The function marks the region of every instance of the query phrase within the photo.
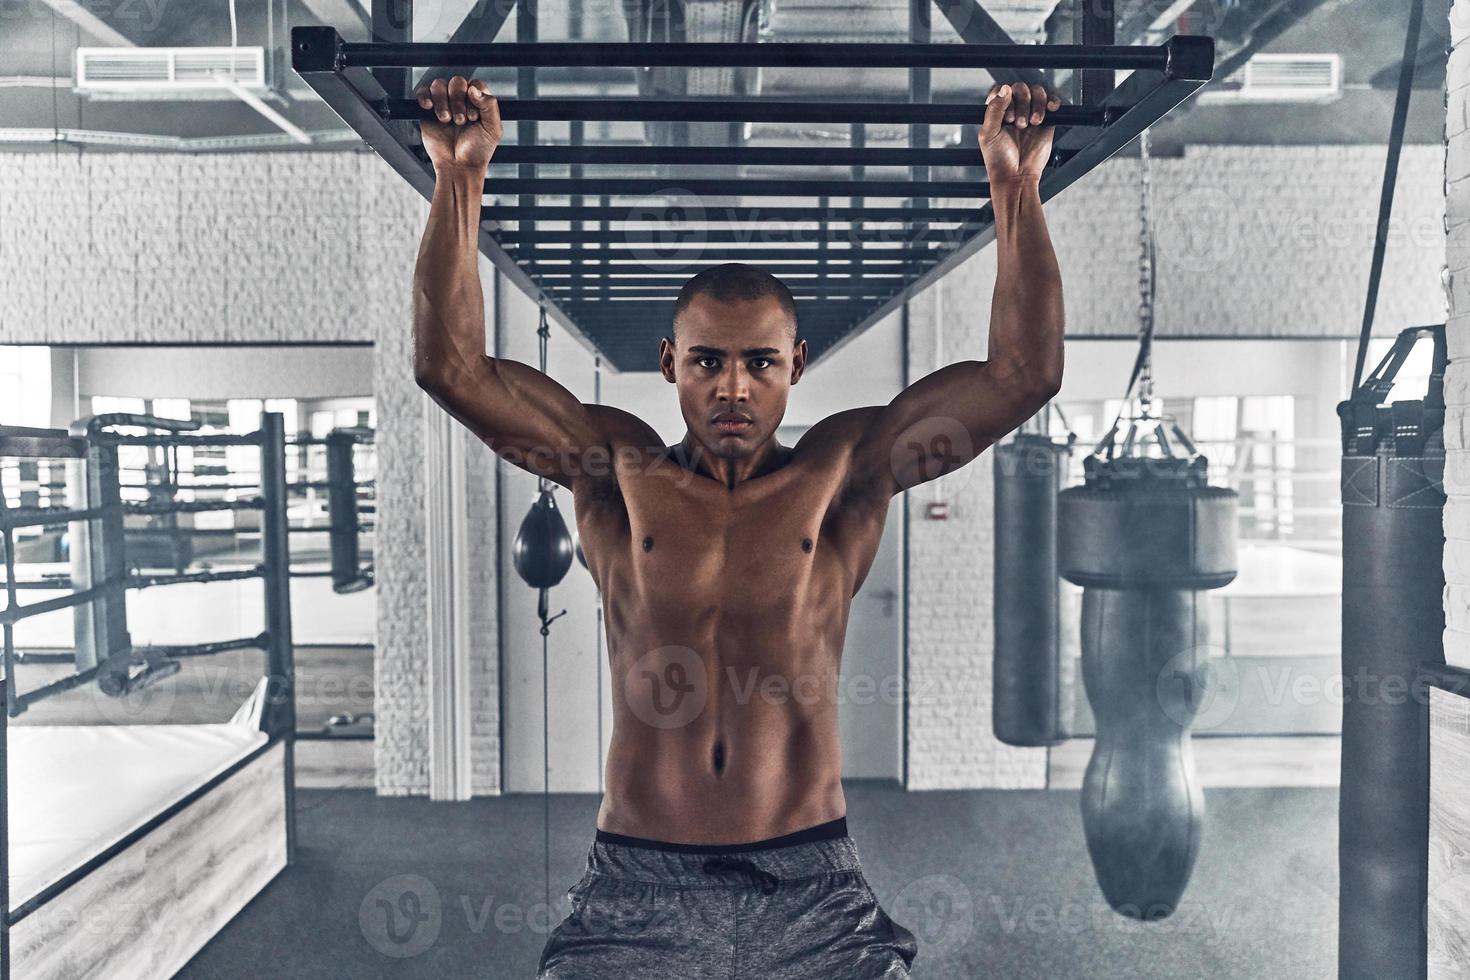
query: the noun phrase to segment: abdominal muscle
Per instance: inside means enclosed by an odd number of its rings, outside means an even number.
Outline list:
[[[668,656],[649,654],[627,659],[612,651],[614,727],[606,768],[606,788],[596,824],[603,831],[674,843],[723,844],[765,840],[845,816],[836,697],[838,659],[823,656],[804,666],[786,665],[779,671],[760,657],[694,657],[692,647],[670,646]],[[690,700],[681,704],[666,695],[679,684]],[[704,664],[702,682],[688,668]],[[652,707],[653,696],[661,696],[659,710]],[[640,643],[631,649],[651,649]]]

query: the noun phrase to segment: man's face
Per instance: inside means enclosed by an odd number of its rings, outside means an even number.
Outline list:
[[[666,338],[661,342],[660,363],[664,378],[676,384],[682,414],[690,433],[713,455],[733,460],[750,454],[773,435],[785,412],[790,388],[799,378],[806,360],[806,341],[792,345],[792,322],[773,295],[752,301],[721,302],[701,293],[692,299],[679,320],[677,345]]]

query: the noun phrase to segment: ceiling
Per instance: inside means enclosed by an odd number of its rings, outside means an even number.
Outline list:
[[[271,46],[277,53],[276,94],[266,100],[272,110],[311,136],[311,143],[298,142],[256,109],[232,98],[203,101],[106,101],[78,96],[71,91],[72,54],[78,45],[158,47],[231,43],[229,2],[79,4],[65,0],[35,0],[7,21],[0,70],[0,139],[14,149],[46,147],[57,131],[94,150],[226,150],[359,148],[360,140],[290,71],[284,48],[289,26],[331,23],[349,39],[367,40],[368,14],[357,0],[235,0],[238,43]],[[1187,144],[1298,144],[1383,143],[1388,130],[1406,14],[1403,0],[1178,0],[1118,0],[1119,42],[1154,42],[1175,31],[1213,35],[1219,42],[1221,65],[1243,44],[1268,52],[1337,53],[1344,59],[1343,93],[1332,103],[1228,106],[1187,103],[1153,128],[1156,149],[1163,154]],[[908,0],[774,0],[765,41],[905,41]],[[762,69],[759,93],[789,99],[907,97],[907,75],[903,69],[876,70]],[[1428,0],[1417,88],[1407,131],[1408,142],[1439,143],[1444,135],[1443,87],[1449,0]],[[540,40],[628,40],[620,5],[543,2]],[[983,7],[1017,42],[1071,41],[1070,3],[1056,9],[1055,0],[994,0]],[[637,69],[547,70],[538,73],[541,94],[638,95]],[[416,6],[416,40],[445,40],[475,5],[471,0],[421,0]],[[756,125],[747,137],[749,145],[845,144],[846,128],[830,133],[809,125]],[[972,100],[990,81],[970,71],[934,71],[934,101]],[[1155,33],[1129,36],[1123,31],[1148,19],[1143,10],[1180,14]],[[932,15],[933,40],[962,42],[949,21],[936,9]],[[514,69],[482,71],[495,91],[514,92]],[[961,138],[956,127],[934,127],[935,145]],[[906,137],[873,128],[870,146]],[[513,41],[516,27],[513,13],[496,36]],[[608,130],[606,138],[639,141],[645,134]],[[545,128],[543,138],[557,139],[555,128]]]

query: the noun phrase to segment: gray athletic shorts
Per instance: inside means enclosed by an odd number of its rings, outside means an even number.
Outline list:
[[[737,978],[874,980],[907,977],[918,950],[914,935],[887,916],[860,870],[857,849],[842,819],[767,841],[738,845],[679,845],[599,832],[588,852],[585,875],[567,892],[573,910],[547,937],[537,975],[548,980],[733,980]]]

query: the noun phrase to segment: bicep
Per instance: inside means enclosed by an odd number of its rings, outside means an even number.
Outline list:
[[[592,409],[546,373],[511,359],[482,357],[451,380],[422,386],[432,399],[507,462],[569,488],[589,452],[607,450],[607,440]]]
[[[947,365],[909,385],[887,405],[875,409],[855,449],[854,464],[867,481],[886,486],[891,495],[942,476],[973,461],[991,445],[1040,410],[1052,393],[996,362],[970,360]]]

